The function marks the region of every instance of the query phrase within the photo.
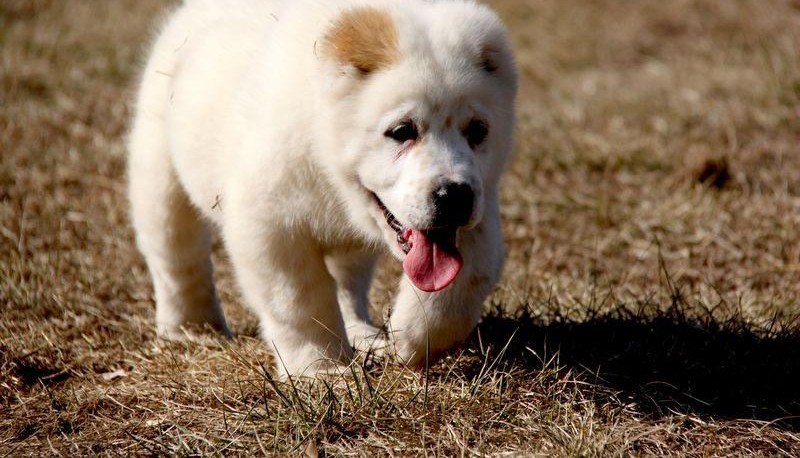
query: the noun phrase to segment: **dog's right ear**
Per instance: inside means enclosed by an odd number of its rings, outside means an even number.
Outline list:
[[[389,13],[376,7],[366,6],[364,7],[355,7],[344,12],[335,20],[330,30],[325,36],[323,46],[323,56],[334,60],[341,65],[354,70],[356,74],[363,77],[391,66],[398,59],[398,39],[397,29]]]

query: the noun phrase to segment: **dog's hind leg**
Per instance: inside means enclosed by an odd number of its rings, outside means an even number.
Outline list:
[[[148,69],[140,95],[138,113],[129,141],[129,196],[138,245],[145,258],[153,281],[156,303],[156,326],[160,336],[170,338],[181,336],[181,326],[188,324],[208,325],[226,335],[230,335],[213,283],[210,234],[207,226],[191,203],[177,177],[171,161],[167,145],[163,107],[169,101],[168,86],[167,77]]]
[[[368,294],[371,281],[376,262],[376,256],[371,254],[363,254],[356,252],[342,252],[332,254],[326,257],[326,264],[330,273],[336,281],[338,301],[342,314],[348,338],[355,349],[362,351],[369,351],[382,352],[386,345],[386,340],[383,332],[377,327],[373,325],[368,313]]]

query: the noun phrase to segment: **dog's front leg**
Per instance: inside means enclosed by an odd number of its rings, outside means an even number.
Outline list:
[[[373,324],[369,316],[368,294],[376,259],[375,254],[350,251],[330,253],[326,258],[326,264],[337,285],[337,296],[349,341],[355,349],[365,351],[382,352],[386,345],[386,340],[383,332]]]
[[[397,357],[402,361],[414,367],[424,366],[426,359],[434,360],[448,349],[464,340],[478,323],[482,314],[482,304],[498,280],[502,267],[504,257],[498,207],[495,203],[488,208],[483,222],[471,230],[462,231],[459,248],[465,263],[455,282],[440,292],[426,293],[416,288],[406,277],[402,277],[398,296],[390,320],[389,330]]]
[[[263,337],[274,352],[277,371],[281,375],[312,376],[319,372],[332,370],[338,365],[348,363],[352,357],[352,349],[348,343],[341,314],[337,302],[335,282],[326,269],[323,255],[313,240],[243,218],[231,218],[232,223],[225,227],[226,242],[237,277],[248,305],[260,318]]]

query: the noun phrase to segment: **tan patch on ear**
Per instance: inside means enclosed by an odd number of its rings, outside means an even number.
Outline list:
[[[386,68],[396,61],[398,53],[397,30],[388,12],[379,9],[375,7],[357,7],[344,12],[334,25],[330,32],[325,37],[327,52],[334,56],[339,61],[354,66],[361,74],[368,74],[381,69]]]

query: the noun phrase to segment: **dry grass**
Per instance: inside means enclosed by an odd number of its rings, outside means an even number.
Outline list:
[[[0,11],[0,454],[261,453],[448,455],[465,454],[650,455],[800,454],[800,141],[800,2],[787,0],[494,1],[511,28],[522,74],[517,154],[503,193],[509,261],[504,279],[487,306],[487,318],[466,346],[422,375],[395,367],[360,368],[340,379],[314,385],[275,383],[264,369],[269,359],[257,337],[256,321],[241,307],[224,258],[217,256],[222,295],[237,339],[225,345],[209,338],[168,345],[154,340],[149,280],[126,219],[123,138],[130,111],[132,86],[147,38],[165,5],[157,0],[3,0]],[[377,308],[386,308],[393,271],[387,266],[372,297]]]

